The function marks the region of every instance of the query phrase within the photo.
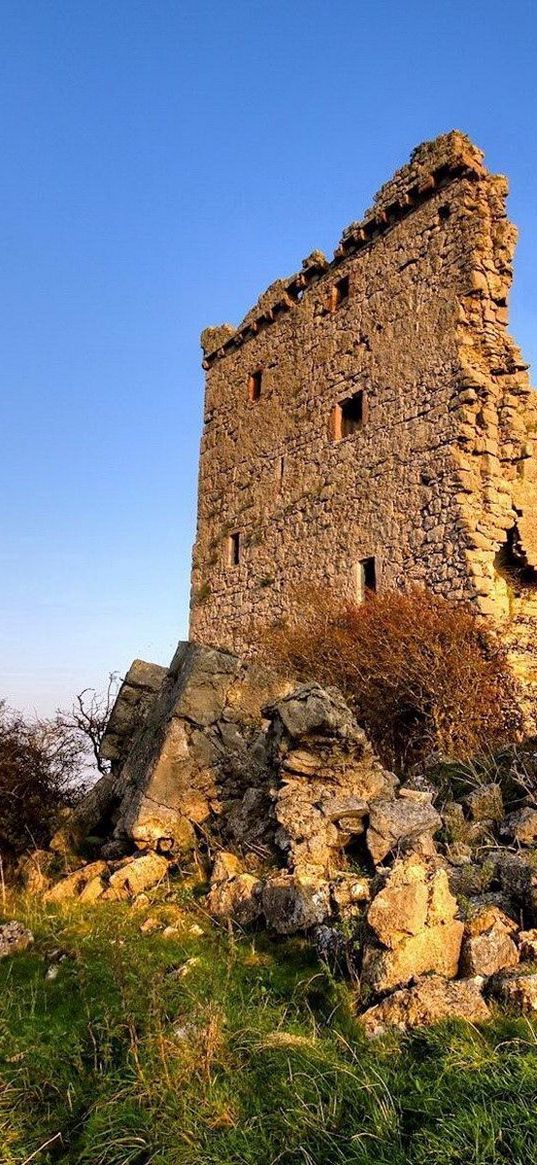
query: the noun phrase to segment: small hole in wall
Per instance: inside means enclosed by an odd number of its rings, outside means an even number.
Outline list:
[[[511,588],[515,595],[531,590],[537,590],[537,570],[528,564],[526,556],[520,544],[516,528],[512,528],[507,534],[506,541],[495,556],[494,566],[497,574],[504,579]]]
[[[374,868],[374,864],[369,853],[366,842],[366,834],[365,829],[362,833],[351,835],[350,839],[343,849],[347,864],[358,874],[370,875]]]
[[[248,396],[250,401],[257,401],[260,399],[262,388],[262,378],[263,376],[262,369],[256,369],[249,375],[248,382]]]
[[[304,289],[295,283],[287,286],[286,290],[288,295],[294,302],[298,303],[303,299]]]
[[[444,204],[439,207],[438,214],[440,220],[445,221],[450,218],[451,214],[451,208],[448,204]]]
[[[231,566],[239,566],[241,559],[241,537],[240,532],[236,532],[229,535],[228,546],[228,564]]]

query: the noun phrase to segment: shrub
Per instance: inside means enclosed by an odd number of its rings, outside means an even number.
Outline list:
[[[0,700],[0,854],[4,869],[8,869],[25,850],[46,845],[58,822],[61,810],[75,802],[83,787],[81,773],[85,758],[84,750],[76,736],[57,720],[28,722],[21,715],[11,712]]]
[[[502,745],[518,736],[521,725],[513,679],[502,644],[483,624],[469,605],[457,605],[420,587],[368,596],[363,604],[337,600],[329,589],[302,587],[294,595],[294,613],[285,621],[263,629],[259,643],[261,654],[275,667],[301,678],[340,688],[384,761],[400,770],[411,764],[440,757],[463,760]]]

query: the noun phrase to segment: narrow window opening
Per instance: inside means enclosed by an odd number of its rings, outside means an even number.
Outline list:
[[[354,434],[364,428],[365,408],[364,392],[361,390],[351,396],[339,402],[335,407],[332,413],[331,424],[333,440],[337,441]]]
[[[337,310],[340,306],[349,296],[349,276],[347,275],[338,280],[333,286],[331,290],[331,305],[333,311]]]
[[[444,204],[439,207],[438,213],[441,221],[447,221],[451,214],[451,209],[449,204]]]
[[[261,395],[262,387],[262,369],[257,369],[250,374],[248,380],[248,396],[251,401],[258,401]]]
[[[377,585],[377,579],[376,562],[375,557],[371,556],[358,562],[356,570],[357,575],[356,582],[357,601],[360,603],[367,600],[370,596],[376,593]]]
[[[233,566],[237,566],[240,564],[241,556],[241,536],[239,532],[235,532],[229,536],[229,553],[228,555],[229,565]]]

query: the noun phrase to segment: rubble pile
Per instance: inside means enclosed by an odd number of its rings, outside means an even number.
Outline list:
[[[339,692],[311,683],[293,689],[229,653],[181,643],[168,671],[136,661],[126,677],[111,715],[102,750],[112,769],[65,820],[47,852],[33,852],[21,863],[20,876],[28,891],[52,902],[140,901],[151,889],[196,869],[206,885],[206,910],[217,922],[244,927],[264,925],[276,935],[308,934],[324,960],[351,973],[366,1031],[373,1036],[391,1026],[406,1028],[453,1016],[481,1022],[493,1006],[504,1005],[526,1014],[537,1011],[537,812],[529,788],[508,813],[504,807],[501,781],[466,785],[456,797],[422,774],[403,781],[384,768]]]

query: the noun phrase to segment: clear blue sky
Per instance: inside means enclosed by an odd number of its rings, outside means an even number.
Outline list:
[[[167,663],[178,638],[185,635],[202,395],[198,332],[207,324],[239,320],[267,283],[296,269],[314,247],[331,252],[344,226],[362,214],[375,191],[420,141],[457,126],[485,148],[488,166],[511,177],[510,214],[520,229],[511,327],[529,359],[536,359],[537,223],[537,8],[530,0],[219,0],[0,0],[0,151],[3,201],[0,282],[3,531],[1,540],[0,691],[16,706],[48,713],[84,685],[101,685],[110,669],[124,670],[134,655]]]

